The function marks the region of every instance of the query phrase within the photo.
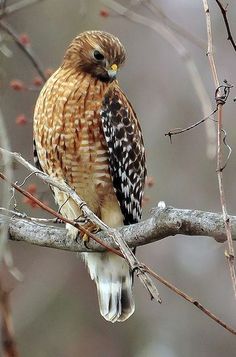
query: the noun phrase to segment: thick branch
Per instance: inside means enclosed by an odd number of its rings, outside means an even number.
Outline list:
[[[177,209],[170,207],[162,208],[160,206],[152,211],[152,217],[138,224],[120,228],[119,232],[125,239],[129,246],[133,247],[153,242],[164,238],[170,235],[175,235],[179,233],[189,235],[209,235],[215,237],[217,241],[222,242],[226,240],[224,229],[224,222],[219,214],[193,210],[185,210]],[[0,224],[7,219],[9,220],[9,236],[11,240],[23,241],[42,246],[79,252],[88,251],[82,242],[74,242],[67,238],[65,229],[57,227],[48,226],[44,224],[36,223],[35,220],[29,220],[16,218],[0,215]],[[236,331],[202,305],[200,302],[177,288],[162,277],[144,265],[141,265],[148,275],[149,274],[165,285],[181,297],[193,304],[205,314],[229,331],[235,335]],[[90,239],[89,244],[91,248],[89,251],[98,251],[102,250],[102,246]],[[103,232],[99,236],[109,245],[114,245],[114,240]],[[236,217],[232,216],[230,219],[232,226],[232,231],[234,239],[236,240]]]
[[[151,298],[155,299],[160,302],[159,294],[157,289],[153,283],[150,277],[142,267],[134,253],[128,246],[126,242],[123,238],[121,234],[115,229],[109,227],[104,223],[90,210],[86,204],[76,193],[72,188],[65,183],[57,180],[53,180],[50,176],[36,169],[29,163],[16,153],[6,152],[28,168],[39,177],[49,184],[58,188],[62,191],[68,193],[69,197],[71,197],[81,210],[85,217],[89,218],[93,223],[95,223],[109,235],[111,236],[116,243],[120,249],[116,254],[121,255],[126,259],[132,271],[136,270],[138,277],[150,294]],[[67,218],[59,217],[58,213],[45,206],[41,201],[37,199],[15,184],[11,182],[11,186],[18,190],[20,192],[28,197],[32,198],[38,205],[42,207],[49,212],[49,211],[57,217],[70,224],[75,225],[72,221],[69,222]],[[9,181],[5,176],[0,173],[1,178],[4,180]],[[92,239],[96,240],[96,237],[90,232],[89,235]],[[7,151],[0,148],[1,153]],[[84,230],[82,226],[77,228]]]
[[[150,243],[172,236],[179,234],[197,236],[208,236],[212,237],[218,242],[224,242],[226,239],[224,224],[221,214],[214,213],[195,210],[179,209],[168,207],[163,209],[157,208],[152,210],[152,216],[148,219],[134,225],[120,228],[120,232],[130,247],[135,247]],[[88,251],[82,241],[77,243],[67,238],[65,229],[58,225],[52,226],[34,222],[26,219],[22,219],[0,215],[0,225],[9,218],[9,236],[11,240],[22,241],[36,245],[77,252]],[[112,237],[108,236],[104,231],[97,235],[108,245],[117,248]],[[101,251],[105,249],[94,241],[90,239],[89,243],[90,251]],[[230,216],[230,220],[233,239],[236,240],[236,216]]]

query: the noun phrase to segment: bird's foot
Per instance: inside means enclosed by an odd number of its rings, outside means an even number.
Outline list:
[[[89,249],[88,245],[90,236],[90,233],[95,234],[101,230],[101,228],[97,225],[94,223],[90,221],[87,221],[83,224],[80,225],[88,232],[85,232],[81,230],[78,234],[76,240],[82,239],[83,242],[86,248]]]

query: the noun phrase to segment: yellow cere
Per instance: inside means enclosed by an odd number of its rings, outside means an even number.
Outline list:
[[[113,71],[117,71],[118,67],[116,64],[112,64],[114,65],[111,65],[111,68]]]

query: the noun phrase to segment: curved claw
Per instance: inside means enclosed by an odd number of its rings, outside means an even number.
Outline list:
[[[85,233],[81,231],[78,234],[76,238],[76,242],[78,242],[79,239],[82,239],[84,244],[87,249],[91,249],[88,247],[89,237],[89,233],[96,233],[101,230],[99,226],[98,226],[92,222],[88,222],[88,220],[86,223],[82,225],[88,232],[88,233]]]

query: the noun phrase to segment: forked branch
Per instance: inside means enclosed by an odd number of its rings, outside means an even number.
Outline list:
[[[48,175],[37,169],[32,165],[22,158],[19,154],[5,151],[7,150],[0,149],[3,154],[8,154],[8,155],[22,164],[37,176],[50,185],[59,189],[63,192],[67,193],[69,197],[73,199],[75,203],[79,206],[85,217],[97,225],[109,235],[113,238],[120,250],[120,252],[111,249],[115,254],[122,255],[127,261],[131,269],[138,272],[138,276],[140,280],[150,294],[152,298],[154,298],[159,302],[161,302],[158,292],[154,284],[149,276],[143,269],[137,258],[122,237],[122,235],[115,229],[109,227],[105,224],[90,210],[86,204],[76,193],[72,188],[65,183],[52,178]],[[10,181],[10,185],[27,197],[33,200],[40,206],[55,216],[63,221],[72,225],[87,234],[91,239],[97,240],[97,237],[89,232],[81,225],[74,221],[69,220],[50,208],[45,205],[40,201],[17,185],[11,182]],[[7,182],[7,177],[0,173],[0,177]]]
[[[223,220],[221,214],[191,210],[182,210],[169,207],[164,208],[162,204],[162,207],[158,207],[152,211],[152,217],[140,223],[120,228],[119,231],[122,236],[125,236],[127,244],[131,247],[135,247],[153,242],[178,233],[189,235],[209,235],[214,237],[217,241],[222,242],[226,239]],[[89,241],[89,246],[85,246],[82,241],[75,242],[67,237],[66,230],[59,225],[53,226],[37,222],[27,217],[25,219],[0,215],[0,224],[7,219],[9,222],[9,236],[11,240],[26,242],[42,246],[78,252],[86,251],[89,252],[104,250],[104,246],[115,247],[114,241],[105,231],[98,234],[99,238],[104,244],[103,248],[99,243],[92,240]],[[154,271],[142,264],[142,269],[181,297],[195,306],[208,316],[236,336],[236,331],[201,304],[198,300],[190,296],[176,287]],[[236,239],[236,217],[230,217],[232,225],[234,239]]]

